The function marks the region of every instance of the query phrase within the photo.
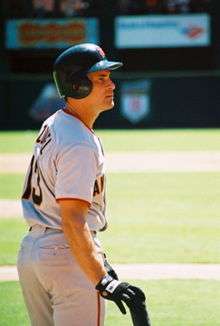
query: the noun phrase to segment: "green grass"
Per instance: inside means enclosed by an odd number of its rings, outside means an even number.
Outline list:
[[[29,322],[28,324],[28,319],[26,310],[24,304],[23,299],[20,288],[18,282],[0,282],[0,312],[1,310],[0,319],[0,325],[5,326],[27,326],[31,324]]]
[[[216,262],[220,263],[220,257],[219,253],[220,247],[219,243],[220,223],[220,204],[219,200],[220,192],[220,178],[218,173],[159,173],[157,174],[111,174],[109,180],[109,210],[110,226],[108,231],[102,236],[106,249],[114,262],[191,262],[195,263]]]
[[[13,265],[16,263],[16,259],[19,246],[19,244],[27,229],[27,227],[24,222],[22,218],[20,219],[13,218],[9,219],[0,219],[0,231],[1,229],[0,238],[0,265]]]
[[[218,129],[185,129],[175,130],[165,129],[163,130],[97,130],[97,134],[101,137],[106,151],[127,151],[160,150],[158,151],[167,150],[175,150],[179,151],[184,150],[219,150],[220,148],[219,142],[220,130]],[[34,141],[36,137],[37,131],[19,131],[15,132],[11,131],[6,132],[0,131],[0,153],[15,153],[30,152],[32,149]]]
[[[130,263],[153,262],[169,262],[220,263],[220,257],[219,253],[220,215],[220,178],[219,173],[184,173],[108,174],[108,205],[109,229],[100,235],[104,246],[109,257],[112,262]],[[16,222],[7,220],[0,220],[1,231],[0,238],[0,264],[7,263],[12,264],[15,260],[14,253],[24,229],[21,219]],[[4,191],[4,198],[18,198],[23,180],[22,176],[10,176],[1,175],[0,182],[7,185]]]
[[[21,196],[24,180],[24,176],[20,174],[0,174],[0,199],[19,199]]]
[[[32,151],[33,145],[33,143],[36,137],[37,133],[36,131],[1,131],[0,134],[0,153],[19,153],[28,152]]]
[[[220,282],[215,281],[185,280],[161,280],[159,281],[132,281],[135,285],[139,286],[147,293],[148,301],[148,308],[150,312],[152,326],[219,326],[220,314],[219,306],[220,296]],[[0,282],[0,295],[0,325],[9,326],[13,325],[20,326],[29,326],[26,310],[23,301],[20,288],[18,282]],[[116,326],[114,325],[127,326],[132,325],[129,314],[123,316],[113,302],[108,302],[106,322],[104,326]]]
[[[220,130],[216,129],[209,130],[209,129],[182,129],[175,130],[165,129],[163,130],[134,130],[98,131],[98,133],[103,142],[106,152],[113,151],[161,151],[172,150],[176,151],[189,150],[205,150],[203,151],[212,150],[220,150],[219,140]]]

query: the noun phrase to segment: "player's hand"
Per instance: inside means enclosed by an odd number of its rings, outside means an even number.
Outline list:
[[[107,273],[107,275],[103,277],[101,281],[96,285],[96,290],[98,290],[103,298],[113,301],[116,303],[120,310],[123,314],[126,314],[126,310],[123,304],[123,301],[131,310],[131,307],[140,306],[138,305],[143,305],[143,302],[145,302],[145,296],[142,290],[129,284],[130,283],[122,282],[116,280],[109,275]]]
[[[117,280],[119,279],[117,274],[110,264],[109,263],[106,258],[106,255],[104,255],[104,266],[107,272],[112,278]]]

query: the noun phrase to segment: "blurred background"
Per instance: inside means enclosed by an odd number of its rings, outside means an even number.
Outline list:
[[[117,109],[102,115],[95,125],[99,128],[195,128],[220,127],[220,2],[216,0],[141,0],[137,1],[127,0],[8,0],[2,0],[0,6],[1,43],[0,48],[0,108],[1,112],[0,129],[37,129],[43,120],[64,104],[58,97],[52,81],[52,70],[54,58],[65,48],[77,43],[86,42],[94,42],[102,46],[110,58],[121,59],[124,63],[123,69],[114,73],[113,78],[117,84],[116,99]]]

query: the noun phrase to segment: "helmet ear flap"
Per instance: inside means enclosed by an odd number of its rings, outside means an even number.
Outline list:
[[[73,78],[71,82],[72,86],[71,93],[71,97],[75,98],[76,99],[81,99],[86,97],[91,93],[93,86],[91,80],[87,77],[83,77],[79,78]]]

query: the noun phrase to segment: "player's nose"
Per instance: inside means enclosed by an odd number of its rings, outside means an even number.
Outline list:
[[[115,84],[110,78],[108,81],[108,84],[107,84],[109,88],[111,88],[113,91],[115,88]]]

